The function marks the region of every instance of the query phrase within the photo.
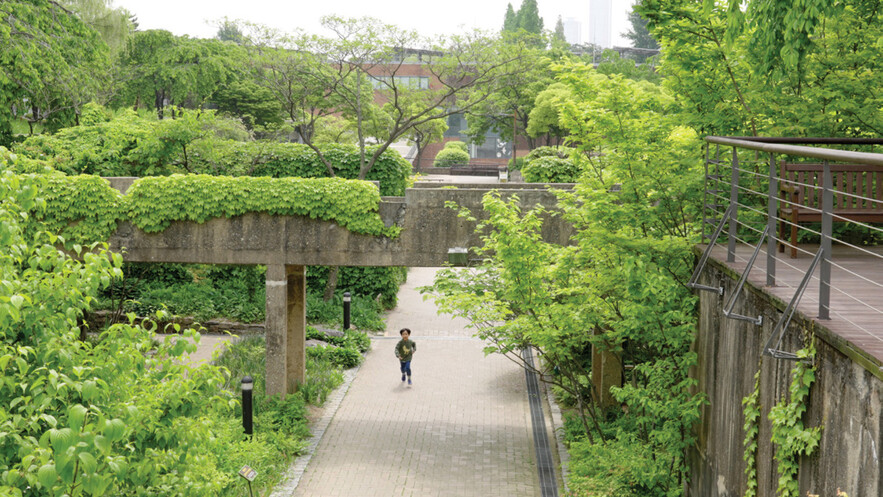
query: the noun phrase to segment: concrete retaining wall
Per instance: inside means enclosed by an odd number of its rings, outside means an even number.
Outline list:
[[[759,497],[775,497],[778,477],[770,439],[771,427],[768,417],[771,407],[787,396],[793,362],[761,357],[761,352],[777,321],[784,303],[747,284],[733,311],[743,315],[763,315],[763,326],[724,317],[721,309],[740,276],[714,260],[709,260],[701,284],[725,287],[724,298],[712,292],[701,291],[701,317],[695,348],[699,362],[692,375],[699,380],[698,388],[708,395],[709,404],[703,410],[698,432],[698,447],[687,455],[693,477],[685,494],[693,497],[742,496],[746,490],[745,464],[743,460],[744,421],[741,400],[753,391],[755,371],[761,367],[760,397],[761,413],[758,456]],[[834,497],[839,487],[851,497],[877,497],[883,495],[883,472],[879,463],[883,454],[883,380],[879,362],[850,347],[837,337],[805,317],[796,314],[783,340],[781,349],[793,352],[803,347],[803,333],[808,332],[817,338],[817,376],[810,393],[808,410],[804,419],[808,426],[823,426],[822,439],[815,455],[801,458],[799,475],[800,495],[815,494]]]

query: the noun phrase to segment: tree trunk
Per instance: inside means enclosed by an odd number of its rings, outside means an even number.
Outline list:
[[[163,106],[164,98],[164,91],[155,91],[155,107],[159,121],[163,119],[163,114],[164,104]]]
[[[330,301],[333,297],[337,284],[339,270],[339,266],[330,266],[329,269],[328,276],[323,296],[323,300],[326,302]]]
[[[412,172],[416,173],[420,172],[422,158],[423,154],[426,144],[421,142],[420,140],[415,140],[416,151],[416,155],[414,159],[414,162],[412,166]]]

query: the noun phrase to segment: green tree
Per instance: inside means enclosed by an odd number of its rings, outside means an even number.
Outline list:
[[[303,35],[287,36],[262,28],[253,29],[251,43],[261,84],[272,90],[290,115],[302,140],[311,147],[313,129],[317,119],[336,114],[354,121],[360,148],[363,154],[360,178],[364,179],[378,158],[392,143],[406,138],[412,129],[435,120],[442,120],[454,113],[468,111],[485,100],[508,74],[522,69],[514,63],[523,55],[514,50],[502,51],[496,41],[478,33],[468,33],[441,39],[432,45],[412,32],[385,25],[374,19],[348,19],[325,17],[322,24],[335,35],[330,39]],[[415,65],[428,74],[426,85],[415,85],[410,81]],[[365,146],[369,137],[377,138],[378,145],[370,154]],[[402,47],[429,46],[431,50],[403,51]],[[334,170],[326,163],[331,175]]]
[[[553,35],[553,40],[554,40],[560,43],[566,43],[566,38],[565,36],[563,22],[561,16],[559,15],[556,23]]]
[[[645,0],[635,8],[649,22],[648,26],[663,47],[659,70],[666,75],[665,85],[684,102],[684,120],[701,133],[729,135],[762,134],[777,136],[878,136],[883,127],[883,115],[876,90],[881,83],[878,59],[872,55],[883,32],[874,1],[856,0],[834,4],[812,3],[813,8],[799,9],[788,2],[749,2],[745,13],[733,2],[729,6],[696,0],[674,3]]]
[[[219,89],[212,99],[218,106],[218,110],[240,118],[249,129],[254,129],[255,127],[277,126],[282,124],[282,109],[272,92],[268,89],[246,78],[243,78]]]
[[[482,246],[473,248],[483,263],[468,270],[453,269],[442,272],[432,289],[443,310],[470,319],[478,336],[487,341],[486,352],[505,354],[528,369],[533,368],[562,390],[573,403],[587,440],[570,443],[580,459],[571,459],[571,488],[581,494],[644,496],[678,495],[686,477],[685,451],[693,442],[692,430],[704,398],[689,391],[696,382],[688,377],[696,355],[690,351],[695,323],[695,299],[685,285],[692,267],[691,239],[698,227],[699,162],[695,158],[699,143],[695,133],[680,125],[676,101],[657,85],[599,74],[589,65],[567,61],[553,66],[560,82],[569,87],[572,96],[562,106],[562,124],[583,153],[584,176],[573,193],[560,193],[559,209],[575,228],[572,246],[556,246],[541,241],[543,210],[522,211],[515,202],[490,193],[483,199]],[[615,399],[629,407],[627,412],[600,412],[598,393],[591,388],[590,363],[593,348],[615,354],[634,368],[626,372],[624,387],[611,389]],[[523,361],[520,351],[530,347],[542,351],[543,363],[532,367]],[[615,193],[609,190],[616,183],[622,187]]]
[[[415,170],[422,165],[424,151],[429,144],[439,142],[444,138],[444,134],[448,128],[446,121],[442,119],[435,119],[412,127],[405,136],[409,144],[412,144],[416,150],[416,154],[413,160]]]
[[[10,1],[0,2],[0,44],[3,48],[0,58],[0,144],[8,144],[12,138],[11,124],[14,119],[23,118],[31,125],[31,133],[35,123],[43,123],[54,129],[75,123],[81,107],[93,98],[100,87],[107,84],[108,48],[97,33],[77,16],[58,3],[47,0]]]
[[[514,142],[514,136],[524,136],[537,95],[554,82],[549,66],[551,54],[533,43],[533,38],[515,34],[506,38],[506,42],[501,46],[501,50],[511,51],[520,54],[504,71],[503,75],[499,78],[494,92],[467,113],[468,128],[466,134],[472,142],[481,143],[488,131],[494,131],[500,134],[502,140]],[[533,149],[536,145],[535,139],[527,134],[528,148]],[[513,146],[513,158],[518,150]]]
[[[240,69],[244,64],[244,53],[238,46],[216,40],[191,39],[187,37],[177,37],[164,30],[137,31],[129,42],[121,57],[125,80],[121,94],[117,100],[138,108],[145,102],[150,102],[161,120],[165,115],[165,107],[170,106],[200,108],[224,86],[238,79]]]
[[[652,36],[647,28],[647,22],[633,7],[628,16],[631,27],[629,31],[622,35],[630,40],[633,47],[637,48],[658,49],[659,45],[657,41]]]
[[[230,41],[237,44],[241,44],[243,41],[244,35],[236,22],[230,20],[225,18],[219,25],[215,38],[221,41]]]
[[[507,3],[507,9],[505,14],[502,32],[512,32],[517,31],[517,21],[516,14],[511,3]]]
[[[537,95],[534,106],[529,115],[529,123],[525,131],[532,137],[545,136],[546,145],[551,145],[553,137],[558,146],[566,134],[561,124],[559,106],[572,98],[569,86],[561,83],[554,83]]]
[[[604,74],[620,74],[632,80],[643,80],[658,84],[662,82],[662,76],[652,65],[645,63],[637,65],[633,59],[621,57],[617,51],[611,50],[604,50],[599,57],[594,57],[598,72]]]
[[[122,257],[97,246],[94,252],[75,246],[81,260],[56,249],[58,237],[43,230],[25,232],[21,223],[40,211],[49,177],[12,174],[4,170],[0,175],[0,242],[5,248],[0,259],[0,273],[4,282],[0,295],[0,407],[4,435],[0,450],[0,465],[6,475],[0,483],[0,495],[84,496],[168,493],[168,488],[187,488],[191,495],[218,495],[232,480],[233,469],[224,460],[243,448],[230,426],[235,426],[232,395],[223,389],[224,377],[219,367],[187,367],[181,356],[196,349],[189,340],[157,341],[152,331],[128,324],[117,325],[103,332],[96,341],[81,341],[80,319],[92,305],[99,289],[121,275]],[[6,169],[8,159],[0,149],[0,170]],[[198,340],[198,333],[188,329],[183,335]]]
[[[663,58],[659,70],[666,76],[665,83],[671,91],[685,101],[682,115],[686,123],[703,134],[742,135],[757,135],[760,119],[757,112],[758,102],[750,87],[757,82],[752,76],[751,64],[745,53],[744,40],[727,43],[726,13],[717,7],[705,8],[708,3],[701,0],[687,0],[673,4],[656,0],[644,0],[634,8],[647,22],[654,36],[662,45]]]
[[[526,31],[526,32],[539,35],[543,32],[543,20],[539,15],[538,5],[536,0],[522,0],[522,3],[516,14],[517,27]]]
[[[117,54],[126,44],[127,39],[135,30],[132,20],[132,14],[123,7],[113,7],[113,0],[64,0],[60,3],[73,12],[85,23],[97,31],[108,46],[112,54]]]

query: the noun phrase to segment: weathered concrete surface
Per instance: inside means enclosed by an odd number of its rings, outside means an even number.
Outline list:
[[[266,275],[266,391],[269,395],[295,393],[298,384],[305,382],[306,300],[306,274],[304,266],[276,265],[268,265]]]
[[[738,276],[717,261],[710,259],[702,277],[701,284],[725,287],[725,297],[712,292],[701,292],[700,324],[695,349],[698,354],[698,364],[691,375],[699,381],[698,388],[708,395],[709,404],[704,407],[698,429],[698,446],[687,455],[693,476],[686,495],[695,497],[742,496],[746,489],[745,464],[743,460],[744,421],[741,402],[754,389],[754,374],[760,366],[760,398],[761,412],[758,455],[759,497],[775,497],[778,478],[768,416],[772,406],[787,396],[793,362],[764,357],[761,361],[761,351],[774,328],[784,304],[755,287],[747,285],[733,311],[741,315],[763,315],[763,326],[725,318],[722,313],[724,301],[737,284]],[[781,349],[795,351],[803,347],[805,333],[816,337],[817,359],[816,380],[812,387],[804,420],[809,427],[822,426],[822,439],[815,455],[801,458],[799,474],[800,495],[813,494],[833,497],[839,487],[851,497],[875,497],[883,495],[883,472],[880,465],[883,447],[883,382],[880,378],[880,365],[870,357],[855,361],[855,352],[829,331],[798,313],[785,334]]]
[[[446,202],[452,201],[477,213],[481,212],[481,198],[490,188],[479,185],[465,185],[471,188],[447,189],[433,186],[407,189],[404,197],[384,197],[379,209],[386,226],[395,224],[403,228],[400,237],[393,239],[352,233],[334,223],[297,216],[274,216],[262,213],[251,213],[232,218],[216,218],[201,224],[193,222],[174,222],[164,232],[147,234],[127,222],[122,223],[110,240],[112,250],[125,249],[127,262],[153,262],[354,266],[388,266],[437,267],[447,263],[448,249],[454,247],[469,247],[479,245],[479,238],[474,232],[475,223],[459,218],[456,211],[445,206]],[[549,208],[555,208],[556,196],[541,185],[520,186],[500,191],[503,196],[517,195],[524,209],[539,204]],[[573,228],[559,217],[550,217],[542,229],[545,240],[567,245]]]

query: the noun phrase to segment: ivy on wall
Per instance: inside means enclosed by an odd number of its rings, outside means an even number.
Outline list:
[[[237,178],[201,175],[171,175],[173,176],[143,178],[135,182],[125,197],[126,218],[145,232],[163,231],[172,221],[187,220],[201,223],[213,217],[231,217],[250,212],[264,212],[274,215],[297,215],[334,222],[354,232],[375,235],[393,235],[385,227],[378,213],[380,198],[379,192],[371,183],[333,178],[286,178],[282,179],[242,177]]]
[[[45,200],[45,208],[36,210],[26,224],[26,231],[35,233],[38,229],[61,236],[69,247],[74,244],[87,245],[97,241],[106,241],[116,228],[122,210],[123,198],[118,191],[110,187],[105,179],[95,176],[86,175],[76,176],[66,176],[56,173],[40,176],[46,180],[39,195]]]
[[[809,345],[797,352],[798,360],[791,372],[792,380],[789,389],[790,399],[784,398],[770,410],[769,418],[772,423],[772,433],[771,440],[776,446],[774,457],[778,464],[779,476],[777,494],[783,497],[799,497],[799,483],[797,479],[800,455],[812,455],[819,444],[821,436],[821,427],[806,428],[802,419],[807,407],[807,399],[812,385],[815,379],[815,371],[813,360],[816,351],[811,339]]]
[[[27,229],[35,230],[43,222],[43,229],[63,237],[66,247],[108,240],[120,221],[127,220],[146,232],[162,232],[171,222],[185,220],[200,223],[215,217],[231,217],[250,212],[265,212],[272,215],[303,216],[336,223],[352,232],[376,236],[397,237],[402,228],[395,226],[385,227],[379,213],[380,194],[375,186],[369,182],[329,178],[237,178],[201,175],[177,175],[137,179],[126,196],[121,194],[100,177],[88,175],[73,176],[52,173],[39,176],[45,186],[39,194],[44,203],[30,213]]]
[[[791,372],[791,381],[788,398],[784,398],[771,408],[768,416],[771,422],[771,441],[775,447],[774,459],[777,463],[779,478],[776,494],[781,497],[799,497],[799,484],[797,477],[799,466],[799,457],[803,455],[810,456],[818,448],[821,436],[821,427],[807,428],[802,419],[807,407],[807,400],[812,385],[815,379],[815,367],[813,361],[816,351],[811,339],[808,345],[797,352],[798,360]],[[757,475],[757,456],[759,424],[761,409],[759,403],[760,369],[755,376],[754,391],[742,400],[745,423],[743,427],[745,433],[743,458],[746,463],[747,486],[745,497],[753,497],[757,495],[758,486]]]
[[[759,403],[760,371],[760,365],[758,365],[758,369],[754,376],[755,381],[754,385],[754,389],[751,394],[742,400],[744,420],[743,430],[745,435],[743,443],[744,449],[743,459],[746,465],[745,470],[747,481],[746,491],[743,497],[756,497],[758,488],[757,475],[757,459],[759,428],[759,422],[761,411],[761,407]]]

